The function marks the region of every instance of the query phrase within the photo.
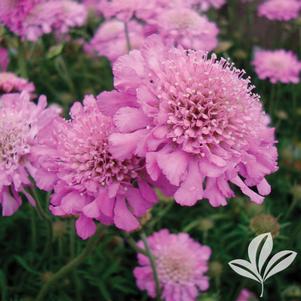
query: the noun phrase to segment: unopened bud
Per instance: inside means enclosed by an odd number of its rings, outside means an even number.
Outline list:
[[[53,234],[55,238],[61,237],[65,235],[67,230],[66,227],[65,223],[61,221],[57,221],[52,224]]]
[[[216,278],[220,277],[223,271],[223,267],[222,263],[221,263],[217,261],[214,261],[209,264],[209,271],[208,273],[211,277]]]
[[[211,219],[207,218],[203,218],[199,220],[198,229],[202,231],[203,232],[207,232],[214,227],[214,223]]]
[[[279,234],[280,228],[280,226],[277,219],[273,216],[268,214],[260,214],[262,215],[258,215],[251,219],[250,224],[250,229],[257,235],[270,232],[274,238],[275,237]]]

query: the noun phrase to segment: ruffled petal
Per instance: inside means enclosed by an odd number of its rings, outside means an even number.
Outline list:
[[[89,218],[82,214],[76,221],[75,225],[76,227],[76,231],[78,235],[81,239],[85,240],[94,235],[96,231],[96,226],[92,219]]]

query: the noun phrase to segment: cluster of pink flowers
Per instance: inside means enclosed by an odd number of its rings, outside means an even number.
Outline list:
[[[151,252],[154,257],[160,285],[162,292],[162,297],[167,301],[192,301],[196,300],[199,291],[206,291],[209,286],[208,278],[205,274],[208,269],[208,263],[211,253],[210,248],[202,245],[190,238],[187,233],[171,234],[167,229],[163,229],[147,237],[147,243]],[[138,254],[138,258],[139,266],[134,269],[134,273],[138,287],[142,290],[146,290],[150,297],[156,297],[155,283],[149,258],[142,254]],[[140,248],[145,249],[144,243],[141,241],[137,243]]]
[[[287,84],[290,83],[296,84],[300,82],[299,74],[301,70],[301,61],[298,61],[297,56],[292,52],[281,49],[272,51],[268,50],[256,50],[252,63],[259,78],[262,79],[268,79],[274,84],[278,82]]]
[[[9,72],[0,72],[0,94],[7,93],[20,92],[25,91],[29,93],[33,93],[35,90],[34,84],[23,78],[17,76],[13,73]]]
[[[4,23],[8,28],[16,34],[27,40],[34,41],[41,37],[43,34],[47,34],[54,31],[57,34],[64,34],[68,32],[70,28],[83,25],[85,23],[87,16],[87,10],[85,6],[72,0],[22,0],[18,1],[2,0],[0,6],[0,22]]]
[[[38,179],[38,165],[33,155],[33,149],[37,144],[37,136],[44,131],[56,116],[56,112],[51,109],[46,109],[46,98],[41,96],[37,105],[30,100],[30,94],[23,92],[20,94],[6,94],[0,97],[0,201],[2,208],[2,215],[9,216],[13,214],[21,204],[22,200],[20,193],[26,196],[29,202],[33,205],[35,204],[34,200],[26,189],[33,186],[29,178]]]
[[[134,50],[118,59],[114,66],[115,90],[101,93],[97,98],[86,96],[82,106],[78,101],[71,108],[71,119],[67,120],[57,116],[58,110],[50,108],[44,113],[45,101],[42,97],[36,111],[34,103],[29,103],[28,95],[9,97],[14,104],[20,97],[20,118],[15,123],[7,117],[0,133],[5,133],[1,142],[2,162],[13,157],[15,166],[10,171],[15,176],[14,170],[30,171],[40,189],[53,191],[50,207],[52,214],[60,216],[72,215],[78,217],[76,227],[78,235],[84,240],[95,233],[95,220],[105,224],[114,224],[120,229],[131,231],[139,228],[139,219],[158,201],[153,187],[158,187],[175,198],[177,203],[190,206],[205,198],[214,206],[224,206],[234,194],[229,183],[235,184],[256,203],[261,203],[271,188],[264,177],[277,170],[277,151],[275,147],[274,129],[269,127],[269,118],[264,112],[258,95],[252,93],[249,79],[243,79],[244,72],[237,69],[225,59],[217,60],[215,55],[209,57],[201,51],[188,50],[164,45],[161,38],[155,35],[148,39],[140,50]],[[22,137],[9,135],[17,122],[22,126]],[[24,190],[20,183],[27,178],[23,175],[14,179],[15,191]],[[32,125],[30,112],[38,120],[39,126]],[[21,155],[34,160],[35,164],[29,164]],[[4,95],[3,103],[11,109]],[[10,181],[4,180],[5,185],[12,185]],[[27,143],[27,133],[32,140]],[[54,121],[48,122],[55,115]]]
[[[206,16],[199,15],[198,10],[207,10],[211,5],[217,8],[223,4],[223,1],[185,1],[181,0],[173,1],[159,0],[155,1],[135,0],[127,1],[116,0],[112,1],[103,1],[97,6],[106,20],[100,27],[91,41],[86,47],[89,53],[93,53],[93,50],[100,55],[106,55],[113,63],[117,57],[128,52],[128,44],[133,49],[140,47],[145,38],[155,33],[159,35],[164,43],[182,47],[186,49],[197,49],[211,51],[216,47],[218,42],[217,38],[219,30],[216,24],[208,20]],[[128,39],[127,41],[125,33],[128,32]]]
[[[297,18],[299,14],[301,8],[301,4],[300,0],[267,0],[260,5],[259,4],[258,11],[258,15],[262,17],[265,17],[270,20],[285,21],[291,20]]]

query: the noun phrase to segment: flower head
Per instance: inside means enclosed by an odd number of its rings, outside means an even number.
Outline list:
[[[38,166],[32,156],[32,151],[37,143],[37,137],[52,120],[56,117],[56,113],[50,109],[46,109],[46,98],[41,96],[37,105],[30,100],[30,96],[25,91],[20,94],[5,94],[0,97],[0,202],[2,206],[2,214],[5,216],[10,216],[16,211],[21,204],[22,199],[19,193],[23,193],[34,206],[34,201],[25,189],[31,185],[30,177],[37,178]]]
[[[126,39],[125,32],[124,23],[118,20],[110,20],[104,22],[99,28],[92,39],[89,43],[85,45],[85,49],[87,52],[92,54],[95,53],[100,56],[105,56],[109,58],[113,62],[119,57],[124,54],[128,53],[128,47]],[[142,25],[135,21],[131,21],[128,23],[129,37],[132,49],[138,48],[142,45],[144,40],[143,29]]]
[[[66,34],[70,28],[83,25],[87,17],[87,10],[84,5],[75,2],[71,0],[62,0],[40,1],[42,0],[34,1],[35,0],[27,1],[23,1],[19,1],[13,5],[14,10],[10,10],[2,17],[0,16],[1,20],[15,33],[28,40],[34,41],[41,37],[43,34],[47,34],[53,32],[60,34]],[[26,4],[23,4],[28,2],[32,5]]]
[[[116,131],[110,137],[110,150],[115,158],[125,159],[134,154],[146,159],[147,171],[154,182],[163,176],[172,187],[168,187],[168,191],[173,194],[179,204],[191,206],[203,198],[207,198],[212,206],[227,205],[226,200],[235,195],[228,183],[230,182],[236,185],[256,203],[261,203],[266,195],[270,193],[270,187],[264,177],[277,170],[277,151],[274,145],[274,129],[268,127],[269,119],[264,112],[258,95],[252,93],[249,78],[243,79],[244,72],[237,69],[225,59],[217,60],[215,55],[208,57],[204,52],[165,47],[157,36],[152,36],[140,51],[135,50],[117,60],[114,69],[116,91],[106,94],[106,97],[99,97],[101,109],[114,116]],[[257,188],[257,192],[250,188]]]
[[[301,8],[301,2],[298,0],[267,0],[260,5],[259,4],[258,11],[258,15],[264,17],[265,17],[270,20],[286,21],[297,18],[299,14],[299,12]]]
[[[17,76],[13,73],[7,72],[0,72],[0,94],[5,93],[12,93],[25,91],[29,93],[33,93],[35,89],[34,84],[30,82],[29,82],[25,79]]]
[[[185,233],[171,234],[166,228],[155,233],[147,238],[147,242],[155,260],[160,286],[162,290],[162,297],[167,301],[195,301],[199,291],[206,291],[209,286],[208,277],[204,275],[208,269],[208,261],[211,254],[210,248],[202,245],[191,238]],[[147,290],[149,297],[156,297],[155,284],[149,259],[140,253],[138,256],[139,266],[134,269],[134,273],[138,287],[142,290]],[[145,247],[142,241],[137,244],[140,248],[144,249]]]
[[[272,51],[268,50],[259,50],[255,52],[255,55],[252,63],[259,78],[262,79],[268,79],[274,84],[278,82],[285,83],[293,83],[295,84],[300,82],[299,75],[301,68],[301,63],[293,52],[280,49]]]
[[[41,189],[49,190],[54,186],[54,194],[52,195],[50,208],[53,214],[61,216],[70,215],[75,215],[79,217],[76,222],[77,233],[81,238],[85,239],[94,234],[95,230],[94,219],[106,224],[114,224],[123,230],[131,231],[139,227],[138,217],[143,216],[156,200],[155,194],[143,178],[143,170],[144,164],[143,160],[135,156],[124,160],[114,160],[108,148],[108,137],[113,130],[113,123],[111,118],[102,114],[97,107],[96,100],[93,96],[86,96],[83,104],[75,103],[71,110],[71,120],[60,119],[50,128],[47,138],[43,136],[40,141],[40,147],[36,152],[37,159],[44,169],[44,174],[41,174],[38,185]]]
[[[215,23],[209,21],[205,16],[201,16],[193,10],[188,8],[179,7],[162,12],[156,19],[155,25],[158,29],[158,32],[164,41],[172,45],[182,46],[186,49],[196,49],[210,51],[217,46],[217,35],[219,31]]]
[[[31,12],[36,5],[42,1],[40,0],[2,0],[0,3],[0,21],[5,25],[13,32],[19,35],[23,35],[23,25],[27,17]]]

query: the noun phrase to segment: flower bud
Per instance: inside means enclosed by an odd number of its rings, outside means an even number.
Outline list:
[[[55,238],[57,238],[61,237],[65,235],[67,231],[65,223],[62,221],[55,221],[52,225],[53,234]]]
[[[203,232],[207,232],[214,227],[214,223],[211,219],[207,218],[203,218],[199,220],[199,222],[198,229]]]
[[[283,298],[284,296],[285,300],[293,301],[297,301],[301,299],[301,287],[297,285],[292,285],[285,289],[283,293]]]
[[[301,199],[301,185],[295,185],[291,190],[291,192],[293,196],[294,199],[300,201]]]
[[[209,273],[210,277],[216,278],[220,277],[223,271],[223,267],[222,263],[221,263],[217,261],[214,261],[209,264],[209,270],[208,275]]]
[[[251,219],[250,224],[250,229],[257,235],[258,235],[269,232],[271,233],[273,237],[275,237],[279,234],[280,228],[280,226],[277,219],[273,216],[268,214],[260,214],[262,215],[258,215]]]

